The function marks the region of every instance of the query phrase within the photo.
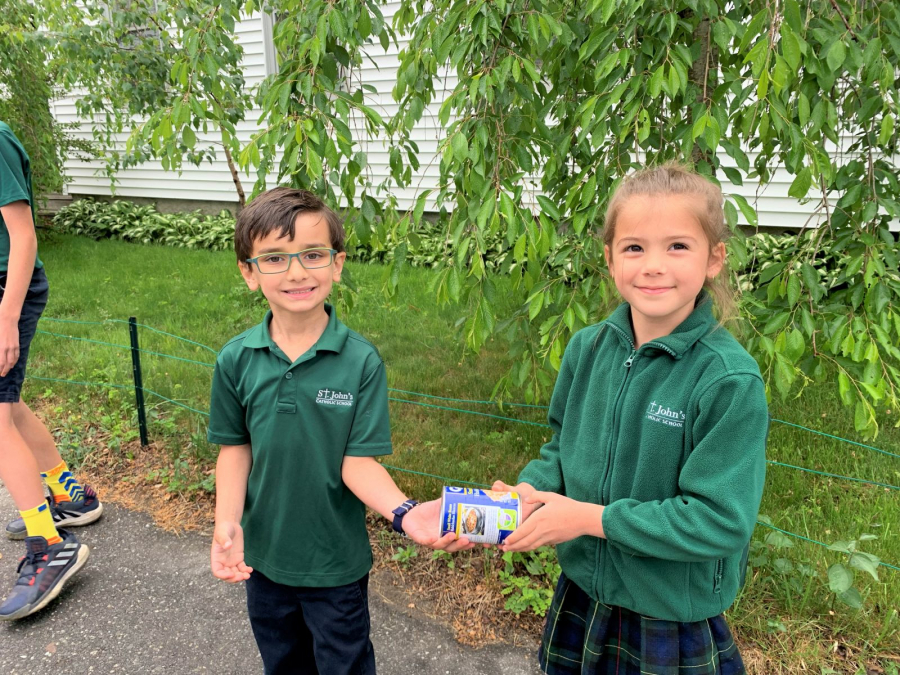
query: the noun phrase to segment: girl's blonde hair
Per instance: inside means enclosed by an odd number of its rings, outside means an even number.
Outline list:
[[[723,195],[719,187],[683,164],[672,162],[658,166],[644,168],[625,178],[611,197],[606,212],[602,237],[605,245],[612,249],[617,221],[625,203],[634,196],[697,196],[700,207],[694,213],[704,232],[711,249],[718,244],[726,242],[731,233],[725,221],[723,207]],[[736,295],[730,282],[730,276],[726,265],[718,275],[704,284],[715,305],[720,322],[724,323],[737,317]]]

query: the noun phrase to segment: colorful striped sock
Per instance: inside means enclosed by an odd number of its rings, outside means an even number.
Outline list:
[[[83,487],[69,470],[64,460],[59,465],[48,471],[41,474],[50,490],[56,503],[67,501],[75,502],[84,499],[85,495]]]
[[[26,526],[27,536],[40,536],[45,538],[50,545],[57,543],[61,541],[55,526],[48,503],[43,501],[41,504],[31,509],[20,511],[22,517]]]

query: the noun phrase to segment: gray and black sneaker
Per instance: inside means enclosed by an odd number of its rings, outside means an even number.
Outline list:
[[[50,545],[44,537],[35,536],[26,538],[26,555],[20,560],[18,568],[19,577],[10,594],[0,608],[0,620],[17,620],[34,613],[43,608],[59,595],[64,585],[85,563],[90,555],[88,547],[78,542],[74,535],[64,530],[57,530],[63,541]]]
[[[103,506],[93,489],[85,484],[84,489],[84,498],[76,501],[67,501],[56,503],[51,496],[47,498],[53,520],[56,528],[88,525],[101,517],[103,510]],[[17,540],[25,539],[27,534],[24,520],[20,517],[10,522],[6,527],[7,538]]]

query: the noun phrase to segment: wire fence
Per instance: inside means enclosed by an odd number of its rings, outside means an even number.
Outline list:
[[[147,388],[142,383],[139,355],[144,354],[214,369],[214,363],[181,357],[171,354],[141,348],[137,338],[136,327],[204,349],[216,356],[217,351],[207,345],[132,320],[108,319],[101,321],[87,321],[49,317],[42,317],[42,321],[83,325],[107,326],[111,324],[128,324],[132,330],[132,345],[125,345],[38,329],[37,334],[131,351],[134,362],[134,383],[128,385],[116,383],[75,380],[29,375],[29,379],[48,382],[135,391],[141,428],[142,443],[146,445],[147,432],[143,412],[143,394],[147,394],[177,407],[208,418],[209,412],[196,408]],[[389,392],[403,395],[407,398],[388,397],[391,402],[420,406],[431,409],[476,416],[551,429],[549,424],[473,410],[412,400],[408,396],[467,405],[489,405],[499,408],[549,410],[549,406],[496,400],[464,399],[430,394],[389,387]],[[900,491],[900,486],[862,478],[832,473],[767,459],[768,464],[828,478],[870,485],[892,491]],[[891,457],[900,458],[900,454],[776,418],[770,418],[771,422],[802,430],[809,433]],[[490,488],[487,484],[457,479],[390,465],[383,463],[384,467],[390,470],[439,480],[445,483]],[[763,521],[756,521],[759,525],[792,537],[827,548],[829,544],[782,529]],[[881,566],[900,572],[900,567],[880,561]]]

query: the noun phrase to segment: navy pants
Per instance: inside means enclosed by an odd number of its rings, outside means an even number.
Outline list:
[[[266,675],[375,675],[374,649],[369,638],[370,626],[367,592],[368,574],[358,581],[343,586],[323,588],[286,586],[275,582],[255,570],[246,583],[248,610],[251,625],[264,665]]]
[[[35,333],[39,319],[47,303],[48,297],[48,283],[43,268],[35,268],[23,304],[18,325],[20,351],[18,361],[5,376],[0,376],[0,403],[17,403],[20,399],[20,394],[26,371],[26,366],[30,345]],[[0,273],[0,300],[4,295],[7,278],[5,273]]]

